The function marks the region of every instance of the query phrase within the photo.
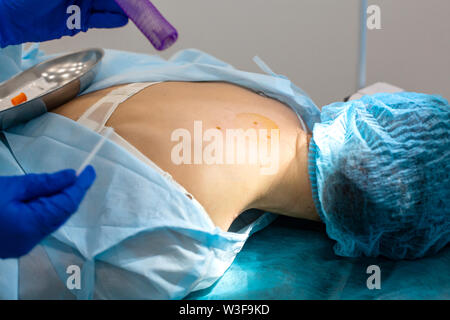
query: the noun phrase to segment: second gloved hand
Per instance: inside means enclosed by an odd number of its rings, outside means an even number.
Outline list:
[[[0,177],[0,259],[17,258],[28,253],[36,245],[66,222],[77,209],[87,191],[95,179],[95,170],[89,165],[77,178],[75,170],[66,170],[51,174],[30,174],[22,176]]]
[[[1,48],[11,45],[15,45],[27,42],[39,42],[61,38],[63,36],[72,36],[82,31],[86,31],[91,28],[113,28],[123,26],[127,24],[128,18],[119,6],[112,0],[4,0],[0,0],[0,46]],[[80,9],[80,29],[69,29],[67,25],[67,21],[72,14],[72,11],[67,12],[70,5],[77,5]]]

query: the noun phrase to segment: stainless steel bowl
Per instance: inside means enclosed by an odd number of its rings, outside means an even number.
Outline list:
[[[41,78],[53,85],[53,88],[19,105],[6,108],[0,111],[0,130],[4,130],[18,124],[32,119],[65,103],[74,98],[91,84],[99,70],[101,60],[104,55],[103,49],[94,48],[72,53],[43,62],[19,74],[7,81],[0,84],[0,100],[8,97],[27,85]]]

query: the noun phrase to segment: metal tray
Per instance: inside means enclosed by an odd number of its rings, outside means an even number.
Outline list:
[[[0,130],[4,130],[18,124],[32,119],[65,103],[74,98],[91,84],[99,70],[101,60],[105,54],[103,49],[94,48],[80,51],[57,57],[41,63],[27,70],[0,84],[0,99],[4,99],[9,96],[21,91],[21,89],[43,79],[52,87],[38,95],[21,104],[4,108],[0,108]]]

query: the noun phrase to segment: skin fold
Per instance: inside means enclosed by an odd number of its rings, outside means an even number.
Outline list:
[[[121,104],[112,115],[106,125],[111,127],[161,168],[169,173],[202,204],[215,225],[226,231],[237,216],[247,209],[254,208],[299,218],[314,220],[319,220],[312,198],[312,194],[307,169],[308,146],[311,136],[304,132],[294,111],[279,101],[260,95],[249,90],[232,84],[217,82],[164,82],[148,87]],[[273,174],[262,174],[261,168],[265,165],[259,159],[255,162],[212,164],[202,163],[176,164],[171,157],[172,151],[177,144],[171,137],[176,129],[185,129],[194,137],[194,121],[201,121],[203,131],[210,129],[219,130],[225,137],[229,129],[254,129],[258,132],[264,128],[268,135],[259,135],[257,139],[258,147],[269,142],[269,152],[276,141],[279,147],[276,153],[278,166]],[[108,93],[121,86],[115,86],[79,97],[52,111],[75,121],[91,106]],[[202,148],[206,148],[208,143],[203,142]]]

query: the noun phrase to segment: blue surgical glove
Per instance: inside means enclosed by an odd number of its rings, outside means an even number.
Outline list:
[[[0,0],[0,48],[10,45],[15,45],[27,42],[40,42],[60,38],[63,36],[72,36],[82,31],[86,31],[91,28],[112,28],[124,26],[128,23],[128,18],[123,11],[114,0],[7,0]],[[67,13],[67,9],[72,5],[77,5],[80,9],[80,14],[81,28],[72,30],[67,27],[67,20],[73,15],[72,10]]]
[[[64,224],[77,209],[87,191],[93,183],[96,175],[92,166],[88,166],[77,178],[75,170],[66,170],[51,174],[31,174],[20,176],[0,177],[0,259],[17,258],[28,253],[45,238]]]

